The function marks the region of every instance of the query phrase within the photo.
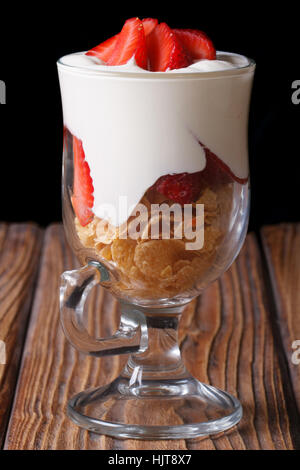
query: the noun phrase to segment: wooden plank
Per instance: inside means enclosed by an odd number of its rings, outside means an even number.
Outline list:
[[[189,369],[199,379],[229,391],[238,397],[243,405],[244,417],[235,430],[211,439],[215,449],[290,449],[299,444],[297,427],[299,423],[296,410],[293,406],[293,394],[288,382],[288,377],[281,371],[278,356],[280,352],[278,345],[274,342],[270,317],[270,302],[265,289],[260,256],[255,236],[250,233],[238,258],[229,270],[200,297],[196,313],[185,340],[183,350],[189,358]],[[200,447],[195,439],[188,448],[195,449]]]
[[[5,343],[6,357],[6,364],[0,364],[0,445],[2,445],[13,398],[20,360],[30,308],[35,279],[37,271],[43,231],[34,224],[15,224],[11,225],[1,224],[0,230],[0,339]]]
[[[66,341],[59,322],[59,294],[60,275],[63,271],[77,266],[75,258],[65,240],[62,225],[52,225],[46,230],[41,263],[41,268],[25,345],[18,385],[6,440],[5,448],[12,449],[77,449],[93,447],[93,441],[86,432],[74,425],[65,415],[66,402],[73,394],[85,388],[104,383],[113,378],[118,368],[118,359],[106,358],[99,360],[79,355]],[[116,302],[100,289],[91,293],[90,303],[93,308],[101,310],[103,321],[99,333],[106,334],[116,326]],[[100,447],[103,446],[103,438],[100,437]],[[94,328],[98,326],[94,316]]]
[[[189,440],[159,441],[120,440],[94,434],[78,428],[65,415],[66,400],[79,391],[107,383],[116,377],[127,357],[88,358],[77,353],[65,340],[59,324],[58,297],[59,277],[61,272],[76,265],[75,259],[65,241],[61,225],[54,225],[47,229],[45,239],[40,273],[26,342],[18,385],[5,445],[5,449],[149,449],[153,450],[204,449],[292,449],[297,439],[292,394],[287,378],[281,372],[269,317],[269,304],[264,287],[259,251],[254,235],[249,235],[239,258],[222,278],[210,286],[199,299],[188,306],[181,323],[180,338],[184,359],[190,371],[199,379],[225,389],[239,397],[243,404],[245,416],[236,429],[211,438]],[[98,334],[107,335],[113,332],[117,325],[119,315],[116,301],[106,292],[100,288],[91,293],[88,307],[90,328],[97,328]],[[99,316],[90,313],[99,311]]]
[[[262,229],[261,233],[263,246],[266,256],[273,294],[276,301],[276,310],[278,331],[285,353],[286,362],[292,382],[299,414],[300,412],[300,363],[294,363],[300,361],[300,250],[300,224],[281,224],[276,226],[267,226]],[[297,348],[298,352],[292,348],[293,341],[299,341]]]

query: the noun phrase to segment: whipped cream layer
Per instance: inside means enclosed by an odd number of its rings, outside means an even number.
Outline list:
[[[86,71],[97,72],[118,72],[145,73],[153,74],[164,73],[185,73],[206,72],[239,68],[249,66],[249,59],[242,55],[223,52],[217,52],[217,60],[202,60],[196,61],[188,67],[178,69],[168,70],[165,72],[153,72],[140,68],[136,63],[134,57],[127,62],[126,64],[117,66],[108,66],[98,58],[94,56],[87,56],[84,52],[80,52],[67,55],[60,59],[61,63],[68,66],[84,68]]]
[[[245,56],[219,52],[216,60],[201,60],[185,68],[163,72],[151,72],[139,68],[133,60],[122,66],[106,66],[97,59],[81,53],[71,54],[60,59],[58,65],[65,125],[73,135],[82,140],[86,159],[89,164],[94,187],[94,214],[101,218],[107,218],[107,204],[116,208],[116,215],[111,221],[115,226],[125,222],[148,188],[152,186],[159,177],[166,174],[201,171],[205,168],[206,162],[205,152],[199,142],[218,156],[238,178],[248,178],[248,155],[247,142],[248,112],[254,67]],[[124,202],[126,196],[127,208],[120,209],[120,196]]]

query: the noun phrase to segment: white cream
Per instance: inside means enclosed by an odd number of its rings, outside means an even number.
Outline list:
[[[68,65],[74,67],[78,67],[85,68],[86,71],[97,72],[127,72],[149,74],[151,75],[159,73],[146,70],[139,67],[136,63],[133,56],[126,64],[117,66],[108,66],[98,58],[93,56],[88,56],[83,52],[65,55],[61,60],[64,65]],[[187,67],[179,69],[169,70],[162,73],[186,73],[205,72],[232,69],[240,67],[244,67],[249,64],[249,60],[244,56],[237,54],[232,54],[224,52],[217,52],[217,60],[203,60],[195,61],[194,63]]]
[[[204,151],[197,141],[200,141],[226,163],[238,178],[248,178],[247,126],[249,102],[254,68],[244,56],[219,52],[215,61],[201,60],[186,68],[164,72],[150,72],[139,68],[133,59],[124,65],[108,67],[95,58],[79,53],[63,57],[58,64],[63,107],[64,123],[71,133],[82,140],[87,162],[90,168],[94,186],[94,213],[99,217],[106,217],[105,204],[110,204],[118,209],[120,196],[126,196],[128,209],[125,213],[119,212],[117,220],[111,220],[116,226],[127,220],[132,208],[138,203],[145,192],[161,176],[166,174],[199,171],[205,168],[206,160]]]

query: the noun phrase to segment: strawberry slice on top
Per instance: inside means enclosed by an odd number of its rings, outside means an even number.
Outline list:
[[[187,67],[193,61],[171,28],[165,23],[161,23],[156,26],[152,32],[147,38],[147,49],[150,66],[150,70],[155,71],[163,71]]]
[[[143,25],[146,38],[150,33],[151,33],[158,24],[158,20],[153,18],[146,18],[142,20]]]
[[[147,69],[147,61],[146,40],[142,21],[138,18],[131,18],[126,21],[119,35],[114,49],[110,57],[107,62],[107,65],[119,65],[126,64],[134,56],[137,65],[142,68]]]
[[[212,42],[204,32],[194,29],[172,29],[165,23],[158,23],[158,20],[154,18],[145,18],[142,20],[136,17],[127,20],[124,25],[120,33],[110,38],[88,51],[85,55],[97,57],[108,65],[121,65],[125,64],[133,57],[140,68],[153,71],[164,71],[186,67],[195,61],[203,59],[214,60],[216,57],[216,51]]]
[[[94,189],[92,179],[90,175],[90,169],[85,157],[82,141],[73,136],[73,146],[74,168],[73,189],[72,204],[76,215],[81,225],[86,226],[93,218],[92,208],[94,203],[94,195],[93,197]]]
[[[116,35],[108,39],[97,46],[91,49],[87,52],[86,53],[87,56],[93,56],[98,58],[105,62],[109,59],[116,45],[119,34]]]
[[[195,60],[205,59],[212,60],[216,59],[216,51],[214,46],[212,42],[209,38],[204,32],[194,29],[173,29],[174,33],[185,49],[190,56]]]
[[[86,52],[86,55],[96,57],[100,59],[104,62],[107,62],[110,58],[116,46],[118,38],[120,34],[120,32],[112,37],[106,40],[95,47]],[[142,20],[145,36],[148,36],[158,24],[158,20],[153,18],[146,18]]]

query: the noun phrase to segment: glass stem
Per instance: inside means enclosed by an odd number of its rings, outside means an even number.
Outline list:
[[[130,377],[133,382],[144,380],[158,380],[183,379],[190,376],[183,363],[178,343],[178,328],[179,322],[184,306],[179,306],[169,308],[153,309],[137,307],[139,311],[144,314],[147,326],[148,348],[142,353],[131,355],[122,374]]]

